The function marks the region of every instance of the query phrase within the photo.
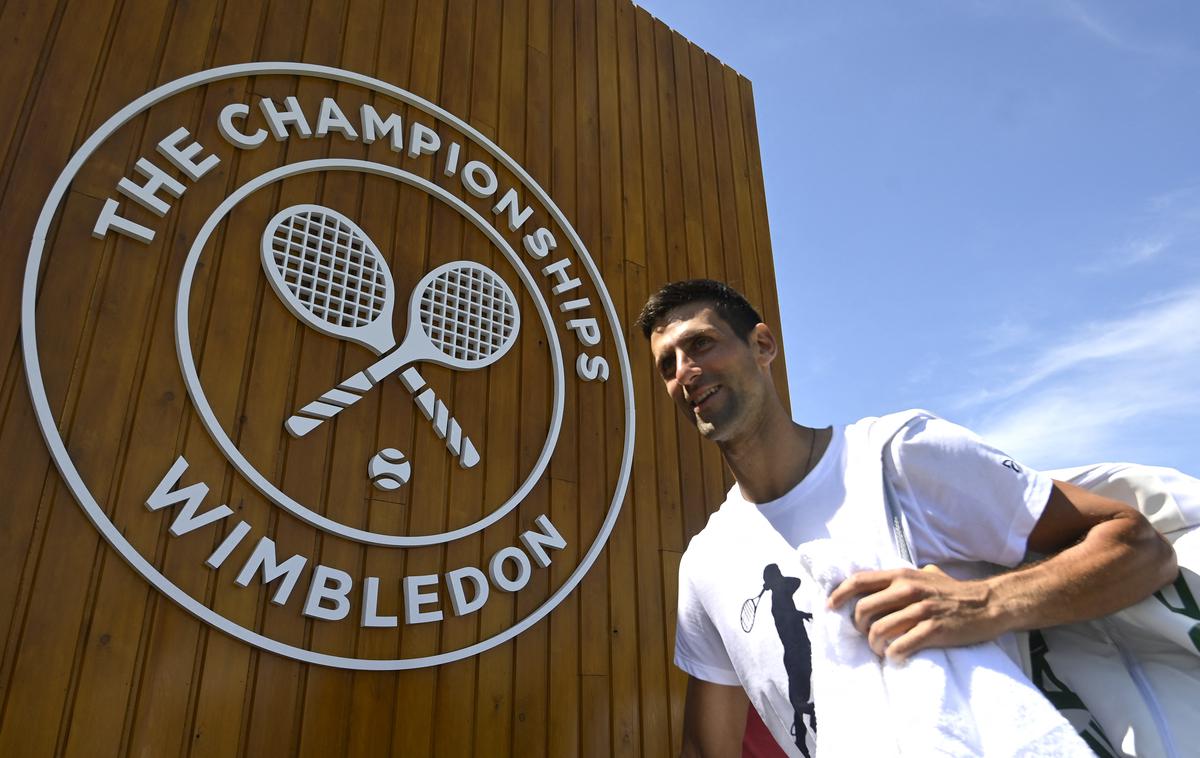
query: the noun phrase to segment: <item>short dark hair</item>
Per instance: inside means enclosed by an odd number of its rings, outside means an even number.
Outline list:
[[[746,341],[754,327],[762,321],[760,315],[741,294],[725,283],[709,279],[692,279],[668,283],[649,298],[636,322],[645,337],[649,338],[651,334],[664,320],[669,312],[675,308],[697,302],[711,303],[719,315],[741,340]]]

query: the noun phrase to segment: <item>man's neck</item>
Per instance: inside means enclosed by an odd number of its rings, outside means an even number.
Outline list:
[[[828,432],[793,423],[784,412],[765,415],[757,429],[738,440],[720,444],[722,453],[737,481],[744,497],[754,503],[768,502],[780,498],[794,487],[816,466],[828,442]]]

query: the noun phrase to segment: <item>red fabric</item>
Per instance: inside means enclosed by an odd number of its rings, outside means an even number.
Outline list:
[[[748,709],[746,728],[743,738],[743,758],[786,758],[785,754],[775,741],[752,704]]]

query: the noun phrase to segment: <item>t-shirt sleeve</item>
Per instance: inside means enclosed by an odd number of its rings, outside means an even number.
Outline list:
[[[695,557],[689,548],[680,563],[678,602],[674,660],[676,666],[690,675],[702,680],[724,685],[740,685],[739,681],[719,633],[713,624],[693,583],[690,566]]]
[[[919,559],[925,564],[946,561],[982,561],[1008,567],[1018,565],[1025,556],[1029,536],[1046,506],[1053,482],[1048,476],[1025,466],[961,426],[933,416],[912,423],[893,439],[893,455],[899,475],[896,483]]]

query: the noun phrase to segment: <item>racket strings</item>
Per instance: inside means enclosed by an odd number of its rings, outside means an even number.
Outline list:
[[[516,307],[507,288],[491,272],[468,266],[451,268],[435,278],[423,290],[418,310],[422,326],[433,345],[444,354],[459,360],[472,362],[486,359],[503,350],[513,333],[516,323]]]
[[[300,303],[314,315],[335,326],[356,328],[368,325],[384,312],[388,284],[377,256],[366,247],[365,240],[339,218],[319,211],[305,210],[287,216],[275,225],[271,237],[271,253],[279,277]]]

